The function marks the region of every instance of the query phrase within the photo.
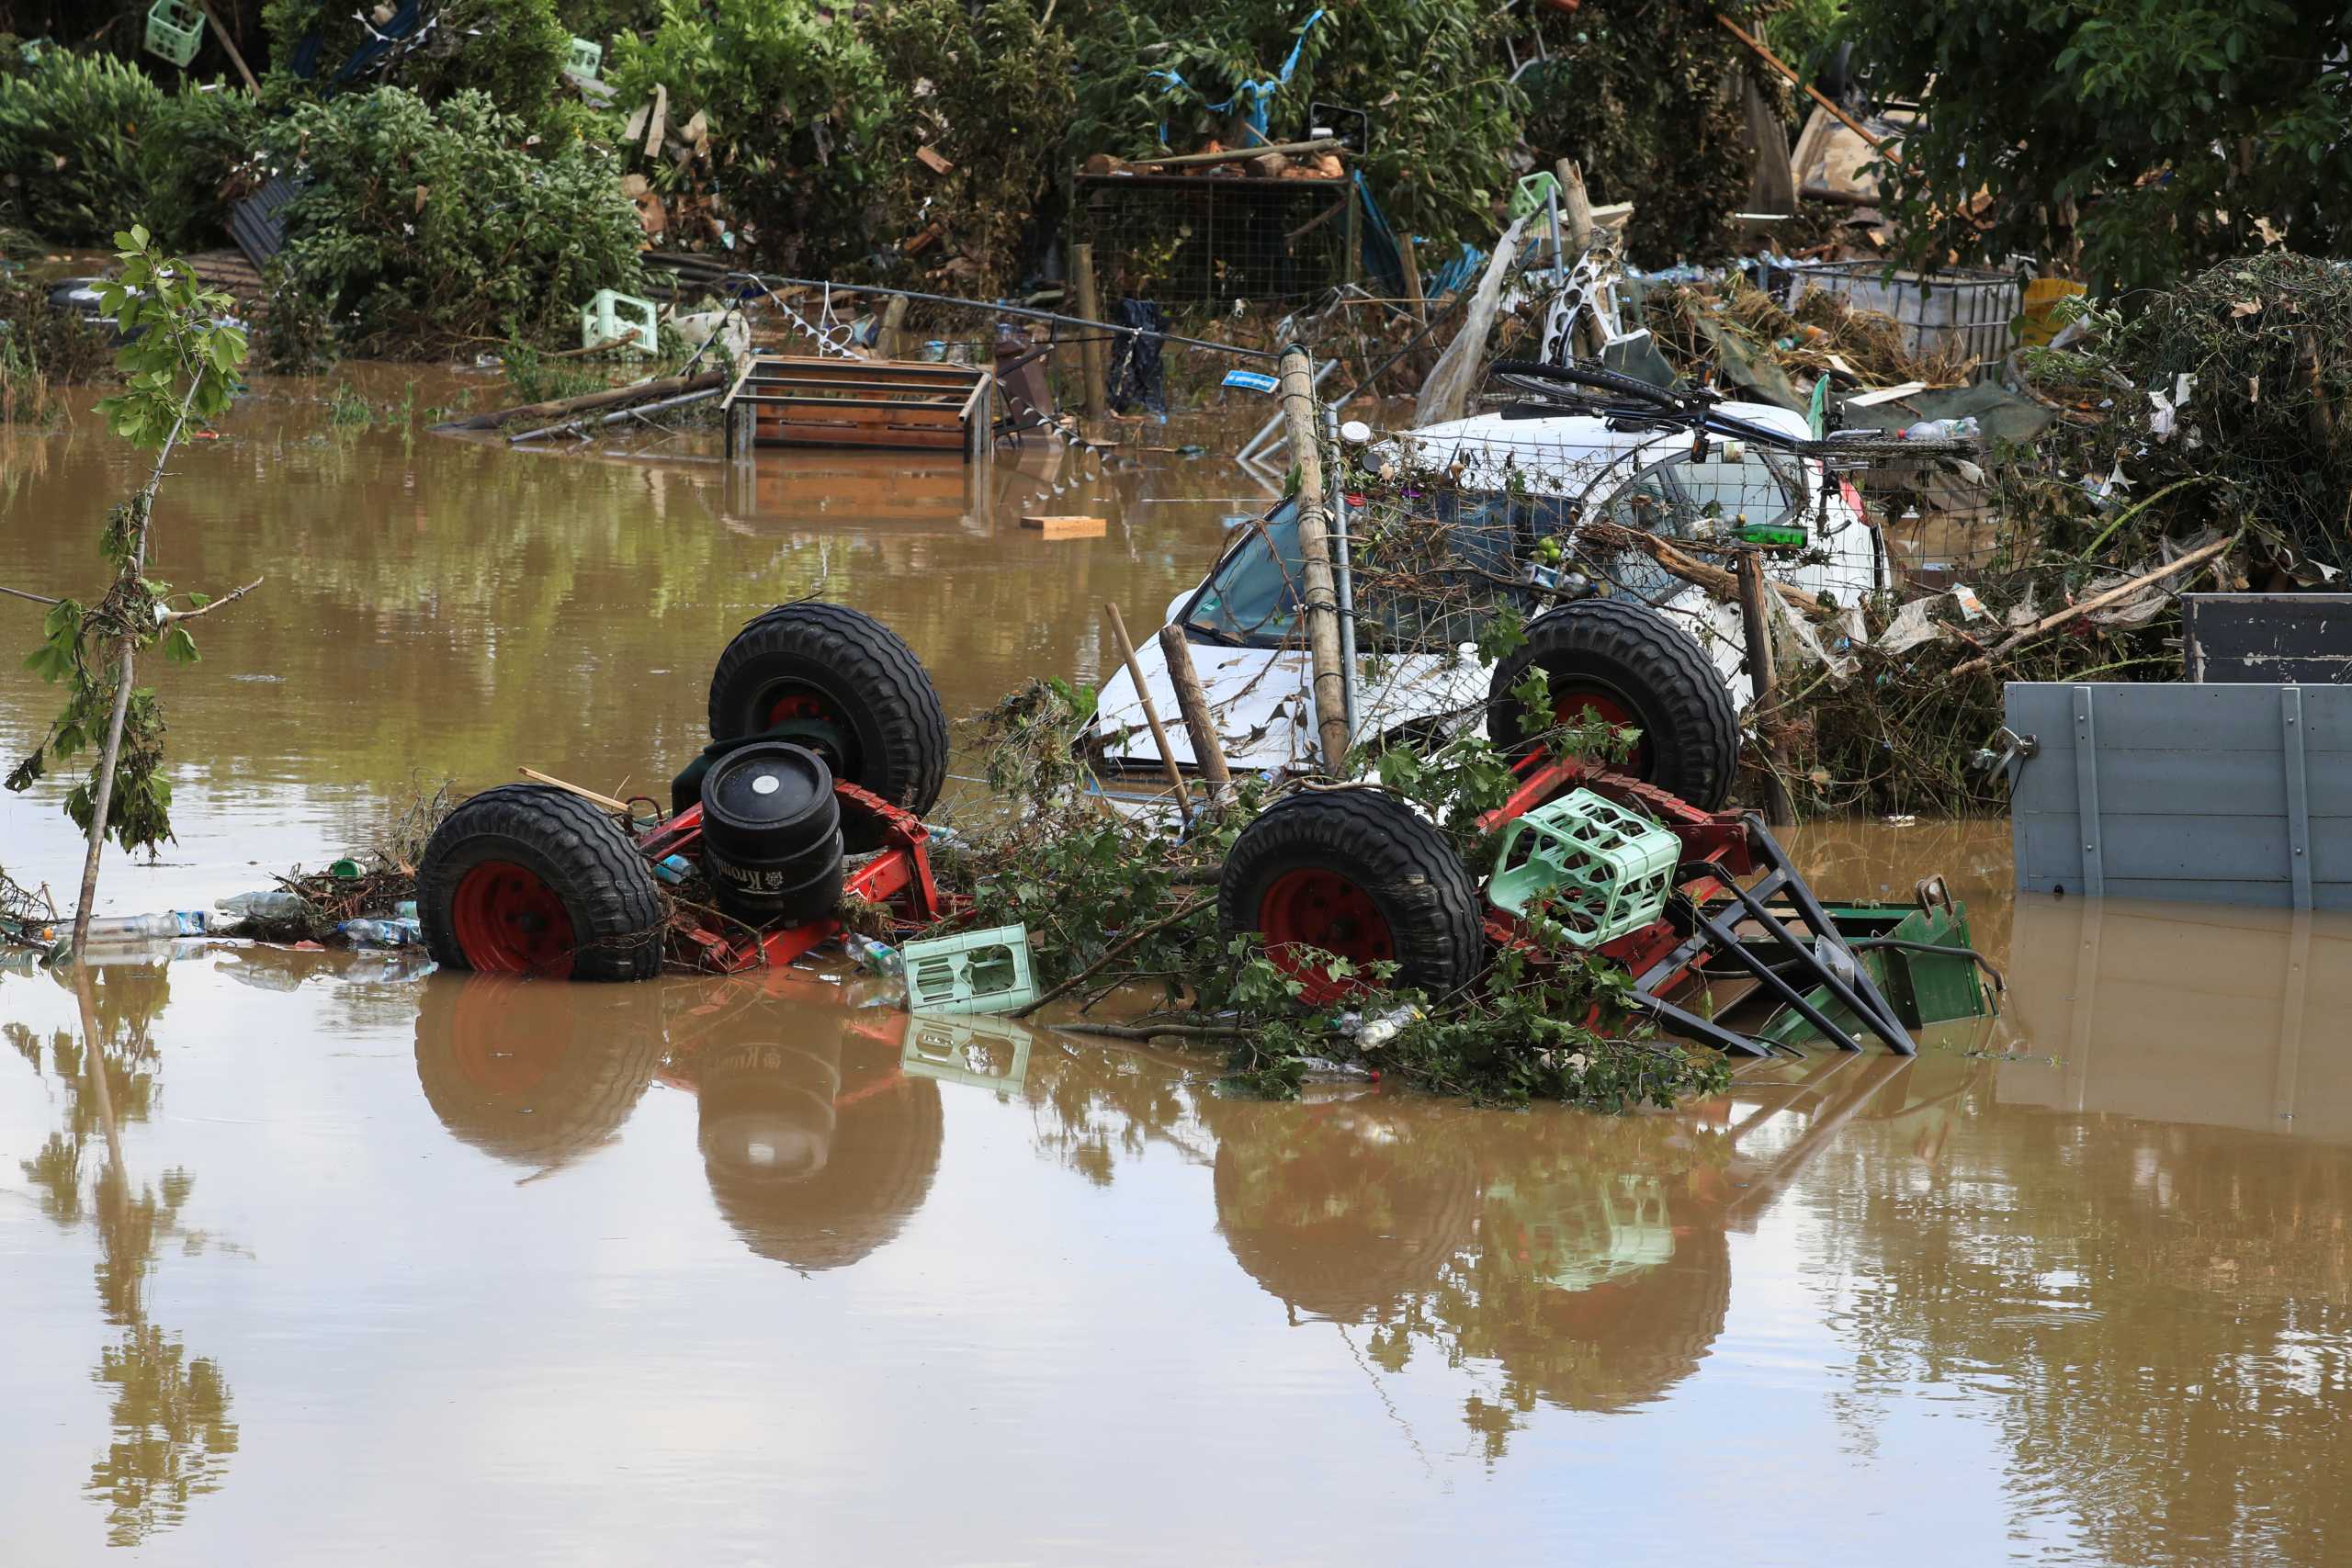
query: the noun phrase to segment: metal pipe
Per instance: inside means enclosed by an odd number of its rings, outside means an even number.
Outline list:
[[[1355,613],[1352,599],[1351,564],[1343,471],[1344,460],[1340,450],[1338,409],[1327,404],[1323,409],[1324,436],[1331,450],[1331,461],[1327,479],[1330,492],[1329,505],[1336,554],[1336,585],[1339,602],[1342,708],[1348,724],[1351,746],[1356,735],[1357,718]]]
[[[568,431],[575,431],[584,435],[586,428],[599,427],[650,412],[681,406],[724,395],[727,388],[711,388],[645,404],[629,406],[603,415],[592,421],[574,420],[505,437],[512,446]]]
[[[1279,360],[1281,353],[1178,335],[1020,306],[871,285],[843,284],[832,281],[793,278],[745,272],[728,274],[727,278],[744,278],[769,288],[827,288],[837,294],[870,294],[963,307],[999,316],[1010,316],[1134,336],[1150,336],[1168,343],[1257,360]]]

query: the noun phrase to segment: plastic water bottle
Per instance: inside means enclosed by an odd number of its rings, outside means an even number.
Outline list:
[[[1407,1004],[1365,1021],[1356,1032],[1355,1039],[1359,1048],[1367,1050],[1378,1048],[1393,1039],[1406,1027],[1422,1017],[1421,1010]]]
[[[672,854],[658,862],[651,868],[654,874],[662,881],[673,886],[680,884],[692,869],[692,864],[681,854]]]
[[[179,915],[172,912],[93,919],[88,925],[87,940],[92,942],[132,942],[156,939],[176,938],[184,934]]]
[[[310,912],[311,907],[300,895],[283,889],[271,889],[245,893],[217,901],[213,908],[223,914],[242,919],[267,921],[280,921],[302,918]]]
[[[1946,441],[1973,439],[1979,436],[1981,429],[1978,420],[1973,416],[1923,421],[1904,428],[1901,433],[1902,439],[1908,441]]]
[[[421,926],[416,920],[397,919],[364,919],[344,922],[335,929],[356,943],[385,947],[400,947],[419,944],[422,940]]]
[[[904,973],[904,959],[894,947],[861,934],[853,933],[844,938],[844,948],[849,957],[861,967],[875,975],[888,976],[901,976]]]

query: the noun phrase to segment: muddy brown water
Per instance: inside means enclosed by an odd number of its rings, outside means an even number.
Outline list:
[[[1791,836],[1825,892],[1903,898],[1924,870],[1945,872],[2010,987],[2003,1020],[1939,1030],[1914,1061],[1826,1055],[1747,1072],[1730,1094],[1661,1115],[1504,1114],[1365,1086],[1322,1086],[1298,1105],[1219,1098],[1213,1060],[988,1022],[910,1021],[804,975],[605,987],[413,976],[385,961],[237,948],[96,969],[101,1057],[85,1051],[74,992],[49,975],[0,976],[0,1563],[334,1562],[1408,1562],[2325,1563],[2346,1556],[2352,1408],[2352,926],[2252,912],[2011,898],[2005,826],[1854,824]],[[271,581],[207,631],[204,664],[160,676],[172,708],[181,839],[153,869],[109,862],[110,908],[206,902],[293,858],[322,859],[420,773],[481,786],[524,761],[600,784],[651,780],[699,741],[708,659],[745,615],[819,584],[898,624],[965,709],[1035,671],[1097,673],[1096,604],[1114,596],[1138,625],[1194,577],[1249,485],[1225,466],[1153,456],[1066,486],[1056,505],[1113,513],[1106,540],[1046,545],[1013,529],[1037,482],[1000,468],[977,499],[961,472],[818,457],[771,465],[748,496],[709,465],[572,462],[372,432],[334,436],[294,388],[250,405],[167,491],[158,570],[177,582]],[[0,583],[93,582],[92,513],[127,472],[95,431],[0,438]],[[5,863],[20,879],[70,880],[76,846],[46,792],[0,802]],[[49,696],[0,660],[0,739],[20,745]]]

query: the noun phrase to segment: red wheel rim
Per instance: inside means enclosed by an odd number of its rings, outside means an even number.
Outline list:
[[[777,687],[766,700],[764,731],[773,735],[782,730],[781,738],[818,752],[838,778],[844,777],[851,760],[848,733],[831,703],[818,693],[805,688]]]
[[[469,966],[480,973],[537,974],[569,966],[575,949],[573,928],[562,900],[537,874],[518,863],[489,860],[471,868],[461,878],[453,899],[452,919],[457,942]]]
[[[1614,694],[1606,689],[1575,682],[1555,692],[1555,723],[1563,726],[1597,719],[1616,726],[1640,728],[1640,718]],[[1610,764],[1645,781],[1650,775],[1652,755],[1649,739],[1645,730],[1629,755],[1622,761]]]
[[[1275,967],[1305,987],[1300,998],[1310,1005],[1322,1005],[1369,990],[1373,982],[1362,976],[1333,976],[1325,965],[1307,957],[1306,950],[1316,950],[1362,965],[1397,958],[1394,934],[1372,896],[1350,878],[1324,869],[1298,869],[1282,874],[1267,889],[1261,901],[1259,924]]]

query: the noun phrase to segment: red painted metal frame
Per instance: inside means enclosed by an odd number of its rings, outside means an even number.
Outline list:
[[[1479,830],[1488,833],[1576,788],[1588,788],[1618,805],[1650,817],[1676,834],[1683,848],[1676,890],[1701,906],[1731,894],[1726,879],[1754,874],[1757,865],[1744,812],[1705,811],[1664,790],[1577,759],[1547,758],[1539,753],[1516,765],[1521,779],[1505,803],[1478,820]],[[1669,917],[1663,915],[1648,925],[1598,947],[1596,953],[1639,976],[1672,953],[1686,935]],[[1483,928],[1496,945],[1521,945],[1525,938],[1517,919],[1489,907]],[[1657,987],[1662,994],[1694,975],[1700,960],[1695,959]]]
[[[928,829],[918,817],[858,786],[836,780],[835,794],[845,810],[879,821],[885,840],[882,850],[845,877],[842,898],[893,905],[901,922],[916,928],[931,925],[952,912],[933,879],[928,855]],[[679,933],[705,964],[729,974],[763,966],[783,967],[842,932],[841,921],[831,918],[731,937],[699,925]],[[649,859],[657,863],[672,855],[695,855],[702,834],[702,810],[695,805],[640,837],[637,848]]]

